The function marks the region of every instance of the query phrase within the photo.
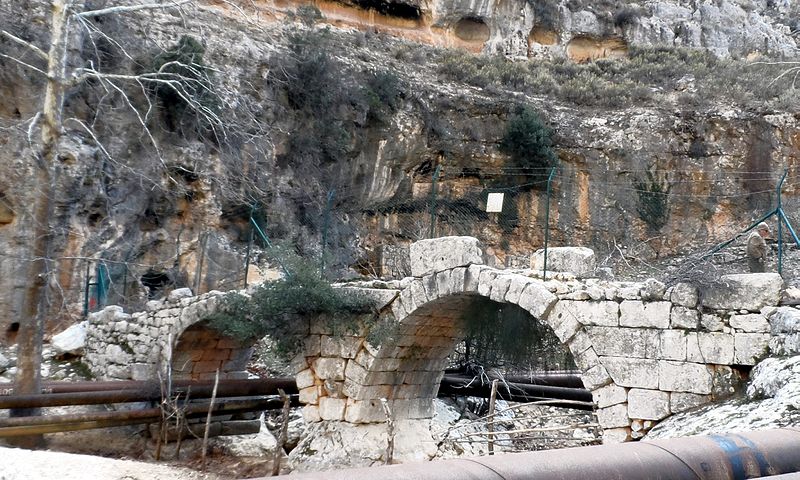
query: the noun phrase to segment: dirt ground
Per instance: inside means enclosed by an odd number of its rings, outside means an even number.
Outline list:
[[[0,447],[0,480],[110,480],[216,480],[224,478],[213,474],[199,472],[183,468],[128,460],[120,460],[94,456],[45,451],[33,451],[21,449]]]

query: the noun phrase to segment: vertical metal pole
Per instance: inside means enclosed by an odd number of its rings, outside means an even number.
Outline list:
[[[85,284],[84,295],[84,299],[83,316],[86,317],[88,316],[89,306],[89,300],[90,278],[90,262],[87,258],[86,263]]]
[[[248,284],[248,278],[250,263],[250,259],[254,237],[254,229],[252,225],[254,222],[253,218],[253,214],[255,209],[255,204],[252,204],[251,207],[249,219],[249,225],[250,229],[246,253],[246,259],[244,275],[244,288],[247,288]]]
[[[320,268],[320,278],[325,278],[325,256],[328,240],[328,231],[330,219],[330,215],[333,199],[335,195],[335,189],[333,189],[328,191],[326,205],[323,221],[321,253]]]
[[[488,415],[489,421],[487,425],[488,435],[488,455],[494,455],[494,433],[495,415],[496,395],[497,397],[498,380],[496,379],[492,381],[490,394]]]
[[[431,195],[431,202],[430,213],[431,219],[429,233],[429,238],[434,238],[436,218],[437,185],[441,170],[441,165],[438,165],[435,170],[433,174],[432,180]]]
[[[555,167],[553,167],[550,172],[547,182],[546,205],[545,235],[544,246],[543,278],[544,281],[546,281],[549,239],[550,221],[549,223],[550,213],[551,187],[552,181],[555,171]]]
[[[776,188],[777,198],[777,206],[776,210],[778,219],[777,237],[778,245],[778,273],[782,275],[782,263],[783,249],[782,228],[783,220],[781,215],[782,211],[782,206],[781,189],[788,172],[788,168],[785,168],[782,176]]]

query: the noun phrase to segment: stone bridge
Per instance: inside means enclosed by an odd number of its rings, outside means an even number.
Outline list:
[[[427,419],[433,416],[433,402],[449,356],[464,336],[461,320],[468,297],[483,296],[497,303],[518,305],[550,328],[574,357],[585,387],[592,391],[605,442],[623,441],[638,437],[660,419],[730,393],[744,374],[775,345],[786,339],[770,322],[784,288],[781,277],[773,273],[730,275],[700,291],[687,283],[668,288],[653,280],[640,283],[606,281],[557,273],[544,282],[534,270],[502,270],[485,265],[478,240],[466,236],[419,241],[411,246],[412,278],[339,285],[369,295],[386,320],[394,323],[395,333],[379,345],[371,345],[366,336],[335,336],[322,319],[310,320],[303,350],[293,362],[305,418],[311,422],[341,422],[353,425],[386,422],[380,399],[385,398],[398,419]],[[195,297],[179,289],[163,301],[149,303],[147,311],[129,314],[113,306],[90,316],[85,360],[100,378],[131,379],[153,378],[164,359],[170,359],[176,377],[210,378],[218,368],[230,379],[246,375],[244,369],[252,349],[206,327],[202,319],[216,308],[219,291]]]

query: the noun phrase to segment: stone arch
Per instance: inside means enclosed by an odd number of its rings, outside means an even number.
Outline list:
[[[301,400],[309,405],[307,419],[342,420],[353,423],[384,422],[385,418],[380,399],[387,398],[396,417],[406,419],[425,419],[432,417],[432,401],[436,396],[447,358],[464,335],[458,320],[462,312],[460,305],[465,297],[479,295],[496,302],[517,305],[548,326],[571,353],[583,373],[582,378],[586,388],[593,389],[612,382],[591,348],[588,336],[579,331],[581,324],[567,308],[558,306],[558,298],[548,290],[542,281],[520,274],[502,272],[480,264],[444,270],[418,278],[407,278],[395,299],[388,304],[395,324],[393,337],[376,347],[362,337],[360,345],[351,345],[349,355],[338,358],[315,358],[298,376],[298,387],[307,391],[306,396],[301,389]],[[338,382],[341,388],[330,388]]]
[[[220,371],[220,378],[227,379],[234,379],[247,378],[246,366],[253,349],[251,345],[240,342],[209,327],[207,321],[201,321],[186,327],[176,339],[172,352],[172,368],[173,378],[183,380],[209,380],[214,378],[216,371]]]

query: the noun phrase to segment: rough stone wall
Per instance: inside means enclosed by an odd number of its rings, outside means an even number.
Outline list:
[[[398,281],[339,285],[370,297],[393,328],[390,336],[373,345],[367,330],[351,335],[336,334],[323,317],[311,319],[303,348],[293,362],[307,421],[342,421],[354,424],[380,423],[387,419],[380,399],[386,399],[394,416],[401,419],[430,419],[433,403],[448,357],[464,334],[460,321],[465,296],[480,295],[499,303],[513,303],[544,322],[573,354],[586,388],[592,391],[605,441],[622,441],[639,438],[658,420],[731,393],[741,379],[740,367],[753,365],[767,354],[770,341],[777,346],[785,343],[785,316],[775,315],[784,283],[778,274],[731,275],[701,292],[689,284],[679,284],[667,290],[657,280],[635,283],[575,278],[573,274],[557,273],[545,282],[533,270],[499,270],[482,264],[480,243],[468,237],[451,237],[421,241],[411,247],[411,270],[419,275]],[[202,327],[202,319],[215,308],[217,293],[188,298],[180,290],[164,302],[151,302],[149,311],[128,315],[114,306],[90,317],[86,360],[101,378],[140,378],[154,375],[168,345],[174,346],[173,365],[180,364],[176,371],[192,378],[202,378],[220,367],[235,376],[241,371],[250,353],[246,346],[212,335]]]

